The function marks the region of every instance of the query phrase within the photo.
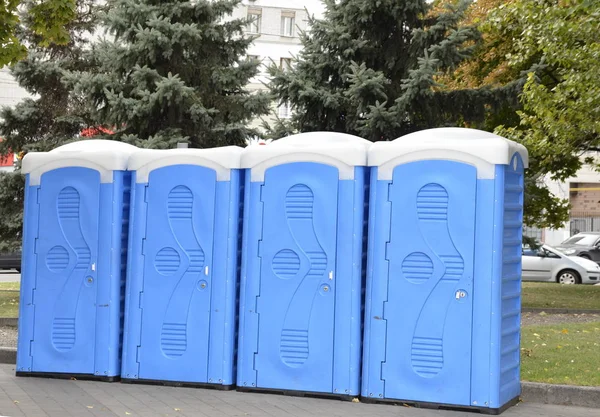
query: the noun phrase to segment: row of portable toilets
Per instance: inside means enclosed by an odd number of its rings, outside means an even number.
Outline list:
[[[520,291],[523,175],[528,159],[525,148],[503,138],[477,130],[446,128],[417,132],[393,141],[373,143],[353,136],[324,132],[294,135],[263,146],[159,150],[140,149],[119,142],[92,140],[72,143],[46,153],[28,153],[23,161],[26,184],[17,374],[170,383],[327,394],[385,401],[446,404],[497,412],[519,398]]]

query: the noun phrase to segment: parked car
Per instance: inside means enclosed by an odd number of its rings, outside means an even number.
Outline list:
[[[524,248],[522,255],[522,279],[525,281],[540,281],[557,282],[563,284],[594,284],[600,282],[600,266],[596,263],[588,259],[577,256],[569,256],[547,245],[544,245],[537,249]]]
[[[556,249],[569,256],[579,256],[583,258],[592,260],[600,264],[600,232],[581,232],[583,233],[578,233],[566,240],[556,247]]]
[[[0,253],[0,269],[16,269],[20,274],[21,270],[21,252],[17,253]]]

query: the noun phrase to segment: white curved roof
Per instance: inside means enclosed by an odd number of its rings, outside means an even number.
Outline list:
[[[22,168],[23,173],[29,174],[29,185],[39,185],[41,177],[45,172],[66,167],[83,167],[98,170],[101,175],[101,182],[106,183],[113,181],[113,171],[122,171],[127,169],[127,163],[130,155],[139,148],[122,142],[108,140],[82,140],[58,147],[49,152],[30,152],[23,157]]]
[[[264,181],[264,173],[268,168],[283,164],[297,162],[315,162],[334,166],[339,169],[340,179],[354,179],[354,166],[367,166],[367,152],[372,143],[362,138],[350,135],[334,132],[309,132],[282,138],[267,145],[251,146],[244,149],[241,159],[241,168],[251,169],[251,181]]]
[[[136,183],[147,183],[150,172],[156,169],[163,167],[177,165],[195,165],[202,166],[216,170],[218,181],[228,181],[230,178],[230,173],[231,169],[240,169],[240,158],[243,148],[235,146],[224,147],[205,149],[193,149],[183,148],[164,150],[141,149],[134,153],[131,157],[128,164],[128,170],[132,171],[136,171]]]
[[[51,152],[66,152],[89,151],[108,151],[128,153],[132,153],[140,149],[135,146],[122,142],[110,140],[94,139],[84,140],[69,143],[58,147],[52,150]]]
[[[506,165],[510,164],[514,155],[519,154],[523,161],[524,167],[528,167],[528,152],[524,146],[495,134],[475,129],[459,128],[436,128],[416,132],[388,142],[375,142],[370,148],[368,154],[368,166],[379,166],[378,179],[391,179],[393,168],[398,165],[405,163],[422,160],[449,160],[467,163],[476,166],[478,173],[478,178],[494,178],[496,165]]]

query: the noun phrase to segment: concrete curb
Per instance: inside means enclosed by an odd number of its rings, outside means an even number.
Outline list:
[[[17,327],[18,325],[18,318],[10,318],[0,317],[0,326],[8,326]]]
[[[541,313],[543,312],[549,314],[600,314],[600,310],[592,309],[572,309],[550,308],[522,308],[521,310],[522,312],[537,313]]]
[[[16,364],[16,356],[17,350],[16,348],[8,347],[0,347],[0,364]]]
[[[571,386],[529,382],[522,382],[522,390],[521,397],[522,401],[526,402],[559,405],[575,406],[593,408],[600,408],[600,387]]]

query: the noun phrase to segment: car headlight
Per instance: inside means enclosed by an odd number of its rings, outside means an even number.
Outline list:
[[[576,249],[567,249],[562,252],[566,255],[571,255],[576,253],[577,252]]]

